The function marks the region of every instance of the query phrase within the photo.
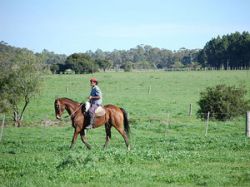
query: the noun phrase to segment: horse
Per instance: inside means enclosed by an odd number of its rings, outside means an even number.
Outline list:
[[[73,148],[79,134],[80,134],[82,141],[88,149],[92,149],[90,145],[87,141],[86,134],[86,127],[88,124],[87,112],[87,108],[86,103],[79,103],[68,98],[57,98],[54,103],[56,119],[61,120],[62,115],[65,109],[67,111],[72,122],[72,127],[74,128],[74,132],[70,147]],[[105,115],[99,117],[95,117],[93,128],[97,128],[103,125],[105,125],[106,136],[106,140],[104,146],[105,149],[110,142],[111,136],[111,127],[114,127],[122,136],[124,140],[128,150],[130,150],[129,137],[130,128],[127,113],[124,109],[114,105],[109,104],[102,107],[105,109]]]

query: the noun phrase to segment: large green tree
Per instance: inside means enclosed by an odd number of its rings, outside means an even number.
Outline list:
[[[91,58],[90,56],[84,53],[75,53],[67,57],[65,64],[66,67],[71,69],[77,73],[79,74],[82,73],[93,73],[97,71],[98,69],[97,65],[95,63]]]
[[[112,62],[110,60],[100,59],[96,59],[95,62],[99,67],[101,70],[102,68],[104,72],[112,66]]]
[[[38,92],[41,78],[41,72],[42,68],[41,64],[41,60],[32,52],[25,49],[7,47],[1,51],[0,60],[0,107],[2,112],[8,112],[13,111],[13,118],[16,126],[20,126],[23,118],[24,113],[32,97]]]

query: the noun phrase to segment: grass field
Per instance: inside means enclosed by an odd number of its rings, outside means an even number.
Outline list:
[[[14,128],[8,123],[3,133],[3,138],[0,144],[0,186],[7,186],[150,186],[164,186],[168,185],[175,186],[250,186],[250,140],[245,137],[245,115],[231,121],[223,122],[209,121],[208,136],[205,136],[205,122],[196,118],[195,114],[198,108],[197,104],[199,93],[207,87],[222,83],[229,85],[246,85],[248,92],[247,98],[250,98],[250,71],[208,71],[206,72],[171,72],[123,73],[100,73],[92,75],[53,75],[44,77],[43,87],[39,95],[33,99],[24,116],[24,128]],[[68,119],[48,127],[46,122],[55,122],[53,105],[55,97],[68,97],[80,102],[85,101],[90,89],[88,79],[93,76],[97,77],[100,81],[100,86],[104,94],[104,104],[111,103],[123,107],[128,111],[131,124],[131,138],[132,150],[128,152],[121,136],[113,128],[111,142],[108,149],[103,150],[102,146],[105,139],[104,127],[88,131],[89,142],[92,146],[92,150],[87,150],[78,138],[76,148],[69,150],[73,130]],[[193,116],[188,116],[189,104],[193,105]]]

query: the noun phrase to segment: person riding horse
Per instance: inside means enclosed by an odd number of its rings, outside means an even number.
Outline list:
[[[102,94],[101,90],[98,85],[98,80],[95,78],[91,78],[90,80],[90,84],[91,88],[90,95],[88,98],[91,105],[88,112],[89,118],[89,122],[85,129],[88,129],[95,128],[94,126],[95,110],[100,106],[102,106]]]
[[[72,139],[70,148],[73,148],[79,134],[81,135],[81,139],[88,149],[92,149],[90,145],[87,141],[86,134],[86,129],[95,128],[105,125],[106,139],[104,146],[105,149],[108,145],[111,138],[111,128],[114,127],[122,136],[124,140],[128,150],[130,150],[129,136],[130,128],[128,117],[128,115],[125,109],[111,104],[109,104],[102,106],[102,92],[98,86],[98,82],[96,78],[92,78],[90,81],[91,90],[89,98],[89,102],[83,103],[79,103],[68,98],[58,98],[54,100],[55,115],[57,119],[61,119],[62,114],[66,110],[71,118],[72,126],[75,130]]]

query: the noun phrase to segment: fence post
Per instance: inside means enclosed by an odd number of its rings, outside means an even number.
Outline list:
[[[207,136],[208,130],[208,126],[209,122],[210,112],[208,112],[207,115],[206,125],[205,136]]]
[[[151,84],[148,89],[148,93],[150,96],[151,90]]]
[[[0,141],[1,142],[3,134],[4,127],[5,119],[5,114],[4,114],[1,127]]]
[[[249,137],[250,137],[250,111],[247,111],[246,116],[246,136]]]
[[[192,104],[190,104],[189,107],[189,116],[193,115],[192,114]]]
[[[165,136],[167,133],[167,129],[170,128],[170,113],[167,113],[167,124],[165,126]]]

